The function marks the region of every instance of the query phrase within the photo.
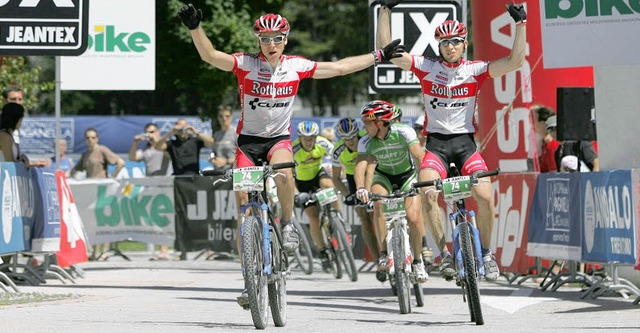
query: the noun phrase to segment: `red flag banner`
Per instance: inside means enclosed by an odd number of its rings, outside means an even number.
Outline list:
[[[87,261],[87,257],[86,238],[84,228],[79,214],[70,188],[66,180],[65,173],[57,170],[56,175],[59,192],[58,193],[60,203],[61,221],[60,228],[61,226],[60,234],[61,238],[60,245],[60,251],[56,253],[57,261],[61,267],[67,267],[79,263]]]

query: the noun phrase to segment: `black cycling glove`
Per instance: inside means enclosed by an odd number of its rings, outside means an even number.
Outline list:
[[[505,5],[506,10],[507,10],[516,23],[525,23],[526,21],[526,12],[523,5],[521,4],[516,5],[516,4],[512,2],[512,3]]]
[[[378,2],[383,6],[391,10],[394,7],[402,1],[403,0],[379,0]]]
[[[190,3],[188,5],[184,5],[179,11],[178,14],[182,21],[185,26],[191,30],[196,29],[199,25],[202,18],[202,13],[201,9],[197,9]]]
[[[402,53],[406,52],[404,45],[399,45],[401,40],[397,39],[391,42],[382,49],[378,49],[372,52],[374,56],[375,65],[381,62],[392,60],[390,59],[401,57]]]

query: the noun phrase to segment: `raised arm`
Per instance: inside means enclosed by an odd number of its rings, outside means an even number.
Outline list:
[[[400,2],[400,0],[387,0],[385,1],[380,1],[382,6],[378,16],[378,21],[376,35],[376,45],[387,45],[391,40],[391,29],[390,24],[392,8]],[[391,62],[404,70],[410,70],[413,59],[411,55],[406,52],[402,52],[400,57],[392,59]]]
[[[489,66],[489,75],[494,78],[505,74],[521,67],[525,60],[526,42],[526,12],[522,4],[516,5],[513,2],[505,6],[507,10],[516,23],[516,32],[511,52],[508,56],[492,62]]]
[[[386,44],[384,48],[376,50],[369,54],[344,58],[334,62],[318,62],[316,70],[313,77],[315,79],[322,79],[345,75],[365,69],[372,65],[398,57],[404,52],[404,46],[400,45],[400,40],[398,39]]]
[[[178,13],[179,16],[186,27],[190,29],[192,39],[201,58],[201,59],[217,68],[226,71],[232,71],[234,64],[234,60],[232,56],[226,53],[216,50],[211,42],[205,34],[203,29],[200,26],[200,22],[202,18],[202,13],[201,9],[196,9],[191,3],[182,7]]]

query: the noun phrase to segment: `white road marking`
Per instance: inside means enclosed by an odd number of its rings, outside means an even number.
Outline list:
[[[508,296],[497,296],[481,295],[481,303],[506,312],[510,314],[514,314],[521,309],[526,307],[532,305],[546,301],[550,301],[557,300],[557,298],[549,297],[529,297],[533,291],[533,289],[525,288],[516,289]]]

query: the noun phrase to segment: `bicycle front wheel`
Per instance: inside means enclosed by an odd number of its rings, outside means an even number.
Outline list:
[[[301,224],[298,218],[294,218],[293,221],[295,227],[298,232],[299,238],[299,246],[294,253],[294,257],[298,267],[306,274],[313,274],[313,254],[310,241],[306,229],[306,227]]]
[[[337,246],[336,250],[337,256],[344,266],[345,270],[351,281],[355,282],[358,279],[356,266],[350,242],[348,241],[347,234],[342,221],[332,214],[331,221],[333,228],[333,236],[337,241]]]
[[[410,298],[411,294],[410,290],[411,286],[408,275],[405,271],[406,261],[405,252],[404,235],[398,226],[392,229],[392,241],[394,274],[396,282],[396,289],[399,302],[400,312],[402,314],[406,314],[411,312],[411,307]]]
[[[264,255],[262,223],[260,219],[254,216],[250,216],[245,218],[242,224],[243,235],[242,236],[242,242],[243,270],[245,286],[248,297],[250,310],[254,326],[258,329],[263,329],[267,326],[268,318],[268,280],[266,275],[263,270]]]
[[[462,256],[465,273],[465,277],[463,281],[463,285],[466,290],[467,298],[469,305],[471,320],[475,322],[478,325],[483,325],[484,323],[481,306],[476,263],[477,262],[474,256],[474,249],[470,226],[467,222],[459,223],[459,233]]]
[[[274,324],[277,327],[283,327],[286,325],[287,317],[287,301],[286,278],[288,267],[287,259],[275,234],[272,229],[271,236],[271,247],[273,272],[269,280],[268,289],[269,303]]]

